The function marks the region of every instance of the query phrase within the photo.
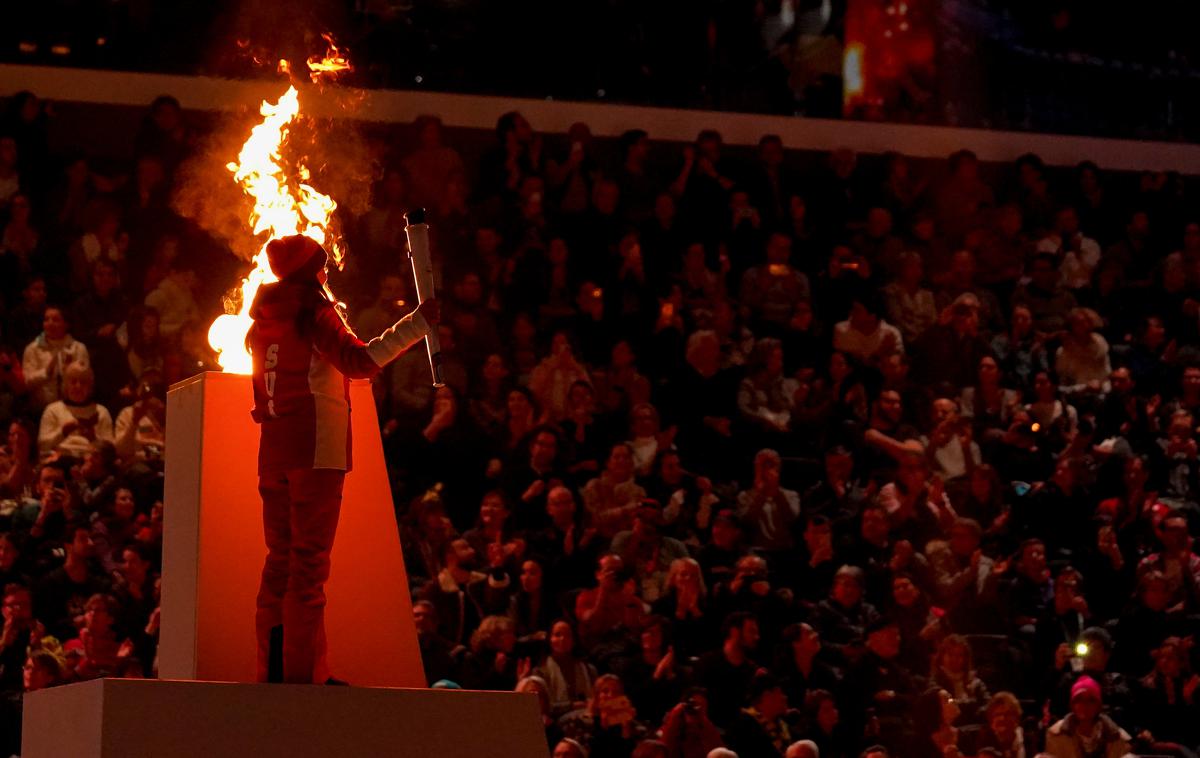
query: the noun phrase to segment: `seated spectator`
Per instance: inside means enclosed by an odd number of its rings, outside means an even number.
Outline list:
[[[1074,432],[1078,419],[1076,408],[1062,399],[1058,386],[1048,371],[1040,371],[1034,376],[1032,401],[1026,405],[1026,409],[1033,421],[1039,424],[1039,430],[1044,434],[1062,438],[1066,437]]]
[[[632,527],[634,515],[646,495],[645,490],[634,480],[633,451],[628,443],[620,443],[613,446],[605,464],[605,468],[598,477],[588,482],[581,492],[582,498],[591,520],[601,536],[610,539]]]
[[[503,494],[497,490],[484,495],[478,511],[478,520],[476,526],[463,534],[463,539],[467,541],[477,556],[486,556],[487,565],[494,572],[500,571],[510,575],[515,575],[526,550],[525,540],[515,535],[511,522],[509,510]]]
[[[628,442],[633,452],[635,469],[638,476],[644,477],[650,474],[652,466],[659,454],[668,450],[673,446],[673,440],[677,432],[677,427],[662,430],[658,410],[649,403],[641,403],[634,406],[631,413],[630,438]]]
[[[28,587],[10,582],[0,589],[3,606],[3,627],[0,633],[0,692],[20,691],[23,680],[23,669],[31,643],[39,644],[44,630],[34,616],[32,595]]]
[[[810,622],[819,633],[822,640],[833,653],[837,654],[843,663],[855,663],[861,653],[861,645],[866,637],[866,630],[881,618],[875,607],[862,600],[864,576],[862,570],[854,566],[844,566],[836,572],[829,597],[818,604],[810,617]]]
[[[74,489],[67,486],[67,474],[65,466],[69,462],[65,459],[60,461],[49,461],[38,466],[30,478],[30,487],[24,490],[20,499],[7,501],[4,508],[8,524],[13,530],[33,539],[31,545],[39,545],[44,540],[54,541],[61,538],[68,516],[76,515],[79,509],[78,497]]]
[[[41,334],[25,347],[22,363],[23,376],[33,408],[40,409],[60,399],[62,395],[63,378],[67,367],[77,364],[85,368],[90,365],[88,351],[84,344],[75,340],[69,333],[69,326],[63,310],[56,306],[45,307]]]
[[[462,651],[461,647],[457,648],[438,633],[437,611],[432,602],[425,600],[418,600],[413,603],[413,614],[417,637],[427,680],[430,685],[441,680],[453,680],[458,678],[458,666],[451,654]]]
[[[91,569],[95,548],[88,525],[80,518],[66,525],[63,549],[65,556],[60,567],[47,573],[35,588],[35,616],[45,624],[48,632],[62,641],[77,637],[78,620],[84,616],[90,599],[97,595],[103,596],[111,590],[111,582]],[[112,616],[113,612],[111,604],[97,607]]]
[[[791,548],[793,544],[792,530],[794,525],[800,517],[800,500],[797,492],[781,487],[780,480],[781,459],[776,451],[768,449],[757,452],[754,462],[755,475],[753,488],[739,493],[737,516],[748,532],[750,544],[754,547],[768,551],[783,551]]]
[[[588,758],[588,752],[580,741],[570,738],[564,738],[556,743],[553,751],[552,758]]]
[[[957,517],[945,493],[943,480],[936,475],[930,475],[924,454],[917,442],[901,461],[895,480],[883,486],[879,494],[879,501],[887,511],[893,534],[909,540],[916,547],[923,550],[928,541],[944,535]]]
[[[839,687],[841,677],[834,668],[820,658],[822,646],[820,634],[808,623],[792,624],[785,629],[782,636],[783,646],[773,671],[778,671],[789,703],[804,704],[809,694],[818,691],[834,691]]]
[[[714,517],[710,537],[711,541],[702,548],[697,558],[703,570],[706,584],[714,588],[718,582],[728,583],[734,576],[737,565],[745,554],[746,550],[742,543],[744,535],[741,523],[733,509],[723,509],[718,511]]]
[[[4,274],[7,281],[0,287],[0,291],[6,299],[14,297],[19,293],[19,282],[31,273],[37,258],[41,241],[41,235],[32,221],[33,211],[29,195],[18,193],[13,195],[8,204],[8,219],[0,236],[0,273]]]
[[[1131,738],[1116,722],[1101,712],[1102,698],[1099,685],[1088,676],[1080,676],[1071,688],[1070,713],[1048,728],[1046,735],[1046,750],[1050,755],[1068,758],[1082,758],[1089,755],[1102,756],[1106,758],[1122,758],[1131,752]]]
[[[660,616],[651,615],[644,618],[637,635],[639,650],[619,663],[614,660],[613,667],[621,672],[622,681],[638,712],[646,723],[660,723],[672,705],[680,700],[685,670],[681,662],[681,656],[676,655],[668,621]],[[627,656],[635,651],[629,650]]]
[[[586,481],[599,473],[613,436],[607,418],[600,414],[596,406],[594,388],[586,382],[579,379],[572,386],[568,396],[569,415],[560,425],[572,464],[568,467],[568,473],[577,479],[582,478]],[[642,441],[644,453],[647,446],[657,447],[657,440],[653,435]],[[657,420],[657,413],[653,411],[653,407],[646,404],[653,417]],[[635,457],[638,450],[635,445]]]
[[[1193,539],[1190,535],[1187,517],[1182,513],[1176,512],[1168,515],[1159,522],[1155,531],[1163,549],[1146,556],[1138,565],[1137,570],[1139,577],[1153,571],[1161,572],[1167,582],[1168,604],[1194,611],[1200,606],[1200,556],[1192,551]]]
[[[87,288],[88,276],[92,268],[98,260],[107,260],[122,267],[129,242],[129,235],[121,230],[120,210],[105,198],[94,198],[88,206],[87,230],[69,249],[68,254],[70,265],[70,289],[73,294],[82,294]]]
[[[464,167],[461,157],[453,147],[444,144],[442,121],[438,116],[422,115],[415,120],[413,126],[418,136],[418,146],[403,161],[403,167],[411,182],[412,190],[408,199],[413,207],[436,207],[445,192],[446,185],[453,176],[464,174]]]
[[[1037,253],[1027,266],[1029,282],[1019,285],[1013,296],[1013,306],[1026,306],[1032,316],[1035,329],[1047,335],[1060,331],[1066,327],[1068,313],[1077,305],[1074,295],[1063,286],[1056,256],[1048,253]]]
[[[943,639],[933,660],[931,683],[948,693],[959,710],[963,723],[977,723],[984,720],[984,710],[991,698],[986,684],[976,675],[970,645],[965,637],[955,634]]]
[[[836,323],[833,332],[833,343],[834,349],[845,353],[864,363],[877,362],[887,355],[894,352],[904,352],[905,348],[904,341],[900,331],[881,317],[882,309],[874,299],[861,294],[852,301],[847,320]]]
[[[941,756],[952,755],[958,752],[958,731],[953,724],[960,714],[958,702],[947,690],[934,686],[917,697],[913,704],[913,737],[906,755],[910,755],[914,758],[937,758]]]
[[[126,327],[126,351],[129,374],[135,383],[141,381],[144,374],[150,370],[162,371],[167,350],[164,337],[160,330],[160,315],[156,309],[148,306],[138,306],[131,309]]]
[[[1113,632],[1115,639],[1115,659],[1118,669],[1129,675],[1136,676],[1154,666],[1153,651],[1158,649],[1164,639],[1178,633],[1184,629],[1184,612],[1182,608],[1171,609],[1171,583],[1161,570],[1151,569],[1140,573],[1133,601],[1121,614],[1114,624]]]
[[[560,719],[560,725],[564,734],[578,743],[587,747],[592,755],[629,755],[646,729],[638,721],[637,712],[629,698],[625,694],[621,679],[615,675],[607,674],[597,678],[593,686],[593,695],[584,708],[569,712]]]
[[[9,497],[19,495],[31,484],[36,451],[30,432],[22,421],[14,420],[7,427],[6,444],[0,451],[0,496]]]
[[[610,548],[613,553],[622,556],[626,566],[632,567],[639,590],[639,596],[647,603],[653,604],[666,593],[668,581],[668,571],[674,561],[687,556],[687,549],[683,543],[662,534],[663,519],[661,506],[654,501],[644,500],[637,509],[631,530],[623,531],[614,536]]]
[[[532,671],[544,680],[550,701],[551,713],[557,717],[584,707],[593,694],[593,684],[597,676],[596,668],[580,657],[575,634],[569,622],[559,619],[550,626],[549,643],[549,653]]]
[[[987,703],[984,711],[985,723],[975,738],[975,745],[979,755],[985,750],[991,750],[1001,758],[1020,758],[1033,754],[1022,726],[1022,711],[1020,703],[1013,693],[1005,691],[994,694]]]
[[[1034,375],[1040,371],[1048,371],[1049,367],[1043,339],[1035,329],[1032,312],[1026,305],[1017,305],[1012,308],[1010,319],[1009,330],[993,337],[990,346],[1007,380],[1017,387],[1024,389],[1032,385]]]
[[[587,584],[592,576],[598,553],[605,545],[594,527],[585,527],[579,516],[574,494],[565,486],[555,486],[547,495],[548,526],[529,535],[530,542],[535,555],[543,556],[548,562],[549,571],[546,576],[548,586],[555,591],[573,589]]]
[[[514,524],[519,528],[543,527],[547,521],[546,498],[549,491],[564,481],[566,474],[560,469],[560,453],[563,445],[559,431],[552,426],[538,426],[523,437],[520,449],[515,450],[503,469],[501,488],[509,502],[513,504]],[[527,395],[515,389],[509,400],[510,411],[516,409],[518,413],[529,408]],[[522,399],[517,403],[516,395]]]
[[[975,466],[982,463],[981,447],[973,440],[973,427],[960,416],[958,402],[951,398],[941,397],[933,401],[931,415],[934,426],[928,438],[922,440],[932,461],[935,475],[948,482],[967,476]]]
[[[138,384],[134,402],[120,411],[115,419],[114,443],[121,459],[128,463],[140,462],[149,463],[161,462],[165,457],[166,443],[166,406],[164,401],[166,390],[161,373],[151,369],[144,372]]]
[[[637,368],[637,357],[630,342],[622,339],[613,345],[610,355],[610,361],[607,369],[605,386],[608,391],[618,393],[629,408],[634,409],[639,405],[649,403],[651,392],[650,382]]]
[[[41,457],[45,459],[55,454],[81,460],[101,442],[113,443],[114,439],[112,419],[107,409],[93,400],[94,376],[90,368],[82,364],[73,364],[64,370],[62,394],[63,399],[50,403],[43,411],[38,436],[38,444]]]
[[[884,289],[884,294],[888,318],[900,331],[904,344],[914,344],[923,332],[937,321],[937,312],[932,292],[921,287],[924,275],[920,256],[914,252],[907,252],[900,255],[898,277]]]
[[[1064,286],[1071,290],[1078,290],[1091,284],[1092,274],[1100,262],[1101,252],[1099,244],[1093,239],[1085,235],[1080,228],[1080,221],[1077,211],[1072,206],[1063,206],[1056,214],[1054,228],[1038,242],[1036,248],[1038,253],[1049,253],[1062,261],[1060,267]]]
[[[692,546],[700,544],[699,533],[709,528],[714,514],[713,509],[720,497],[714,493],[712,481],[707,476],[697,476],[684,469],[678,450],[670,449],[658,454],[649,479],[644,483],[651,498],[664,505],[663,512],[666,532]]]
[[[915,364],[920,370],[914,372],[916,378],[933,386],[936,391],[945,391],[946,385],[957,394],[960,389],[974,383],[980,361],[989,351],[987,343],[980,334],[980,300],[971,293],[964,293],[956,298],[942,310],[937,323],[925,331],[921,338],[912,348]]]
[[[67,642],[63,649],[82,651],[83,657],[75,668],[75,676],[81,680],[100,678],[118,674],[122,660],[130,657],[134,650],[130,642],[116,626],[119,613],[119,606],[115,597],[109,594],[97,593],[89,598],[84,607],[83,622],[77,637]]]
[[[752,679],[749,690],[748,707],[744,708],[728,732],[726,738],[729,746],[741,754],[759,756],[782,756],[792,740],[790,729],[783,717],[788,712],[788,701],[786,693],[778,680],[769,674],[759,673]]]
[[[922,671],[931,659],[938,642],[947,631],[947,625],[943,617],[935,612],[926,594],[914,579],[913,574],[897,572],[892,580],[891,593],[887,600],[886,616],[897,624],[901,635],[901,649],[896,661],[910,671]]]
[[[694,677],[697,684],[704,687],[709,694],[708,710],[709,716],[716,725],[729,729],[737,719],[740,707],[750,692],[751,684],[757,669],[752,656],[759,643],[759,622],[753,615],[744,612],[730,614],[722,623],[722,646],[718,649],[712,650],[702,655],[696,665]]]
[[[865,632],[865,651],[848,667],[843,692],[850,718],[848,726],[852,729],[863,727],[868,709],[874,708],[880,722],[880,737],[889,742],[897,742],[906,730],[912,701],[916,692],[913,676],[897,662],[901,643],[899,629],[895,623],[883,617],[878,617],[867,625]]]
[[[1081,673],[1093,679],[1100,688],[1109,714],[1115,719],[1125,720],[1132,692],[1126,679],[1120,672],[1110,670],[1109,664],[1113,650],[1113,640],[1105,629],[1098,627],[1089,627],[1081,632],[1077,642],[1071,649],[1071,671],[1063,674],[1060,678],[1058,689],[1053,695],[1050,705],[1052,713],[1065,713],[1068,709],[1068,694],[1073,683]]]
[[[974,519],[957,518],[949,530],[948,540],[931,542],[927,547],[927,553],[936,576],[938,605],[945,610],[948,622],[957,631],[965,633],[979,633],[983,630],[996,628],[1000,620],[994,613],[998,581],[993,560],[981,552],[982,529]]]
[[[749,612],[760,620],[760,635],[764,650],[771,650],[776,642],[779,631],[795,618],[794,594],[786,588],[776,586],[771,577],[767,561],[759,555],[747,554],[738,559],[729,581],[717,583],[712,594],[713,602],[719,617],[723,618],[733,612]]]
[[[504,356],[499,353],[492,353],[486,357],[480,369],[478,379],[471,394],[469,402],[471,413],[477,426],[490,437],[497,439],[502,435],[504,423],[507,419],[507,409],[510,372]],[[524,433],[516,433],[517,438]],[[526,418],[533,415],[529,413]]]
[[[170,339],[179,334],[185,324],[195,320],[199,317],[199,309],[194,295],[199,280],[194,266],[181,257],[171,262],[168,276],[152,291],[145,298],[145,306],[154,309],[160,316],[159,331],[164,338]]]
[[[752,324],[757,324],[766,333],[777,333],[783,330],[791,318],[794,304],[799,299],[807,300],[811,294],[809,282],[806,275],[791,265],[792,239],[782,232],[774,232],[769,235],[766,245],[766,263],[749,268],[742,277],[739,294],[739,300],[747,310],[746,315]]]
[[[523,562],[518,580],[519,587],[515,590],[509,600],[507,615],[514,623],[519,642],[529,642],[543,637],[551,622],[559,610],[546,586],[544,565],[536,559],[527,558]]]
[[[654,604],[655,612],[669,621],[673,645],[681,657],[691,657],[711,648],[715,641],[715,622],[712,617],[712,609],[700,564],[690,557],[677,557],[671,563],[666,582],[666,589]]]
[[[705,758],[724,745],[721,733],[708,717],[708,697],[704,688],[692,688],[685,692],[682,701],[672,708],[665,718],[662,729],[662,737],[667,746],[668,755],[683,758]]]
[[[1022,543],[1014,558],[1015,570],[1003,579],[1004,606],[1008,609],[1010,626],[1026,635],[1032,635],[1034,625],[1054,602],[1055,593],[1046,559],[1046,548],[1041,540],[1032,537]]]
[[[1109,380],[1112,370],[1108,355],[1109,351],[1108,342],[1096,331],[1103,325],[1097,313],[1088,308],[1074,308],[1067,315],[1067,330],[1055,355],[1055,370],[1065,392],[1072,393],[1088,392],[1100,394],[1110,390]]]
[[[764,439],[771,439],[788,431],[791,418],[791,411],[794,402],[789,381],[783,375],[784,359],[781,342],[773,338],[763,338],[756,343],[746,367],[746,377],[742,381],[737,394],[737,407],[744,422],[759,432]]]
[[[534,370],[530,378],[529,387],[543,412],[543,421],[557,422],[567,417],[568,411],[567,400],[570,387],[576,381],[589,381],[588,371],[576,360],[568,335],[564,332],[558,332],[552,342],[550,355],[541,361]]]
[[[1135,713],[1131,715],[1139,729],[1139,737],[1153,744],[1148,749],[1158,753],[1179,754],[1197,744],[1198,730],[1195,718],[1197,701],[1196,696],[1200,678],[1190,670],[1184,641],[1177,637],[1167,637],[1153,652],[1154,668],[1139,680],[1133,701]]]
[[[836,699],[831,691],[818,689],[808,693],[805,699],[803,708],[804,722],[804,735],[807,739],[792,745],[784,758],[818,758],[823,755],[834,758],[849,758],[857,754],[851,747],[857,739],[848,734],[841,720],[841,716]],[[806,742],[814,746],[806,753],[795,747]]]
[[[463,662],[462,675],[465,685],[473,689],[512,690],[518,679],[531,669],[531,662],[527,659],[517,660],[514,654],[516,639],[513,622],[508,617],[492,615],[484,618],[471,636],[469,653]]]
[[[89,347],[90,362],[102,384],[97,386],[98,396],[104,404],[111,403],[117,393],[129,380],[125,367],[128,362],[119,341],[129,308],[121,283],[117,266],[108,260],[101,259],[92,267],[89,291],[75,302],[70,321],[77,325],[76,337]]]
[[[986,441],[993,439],[1010,425],[1013,411],[1020,405],[1020,395],[1016,390],[1008,388],[1003,385],[1004,378],[997,359],[990,355],[986,355],[979,360],[975,384],[964,388],[959,399],[959,406],[962,416],[970,420],[976,433],[974,438]]]
[[[465,644],[485,617],[495,607],[493,579],[473,569],[477,560],[476,552],[465,539],[458,538],[444,544],[442,557],[445,568],[421,590],[420,597],[433,603],[439,620],[439,633],[453,644]]]
[[[116,448],[110,441],[99,441],[83,457],[82,462],[72,467],[71,473],[76,497],[85,511],[94,514],[115,497],[118,485],[119,463]]]
[[[583,590],[576,598],[575,614],[578,621],[580,637],[584,644],[590,647],[615,632],[637,629],[645,612],[643,604],[634,591],[635,582],[619,556],[610,554],[600,558],[595,576],[597,583],[595,588]]]

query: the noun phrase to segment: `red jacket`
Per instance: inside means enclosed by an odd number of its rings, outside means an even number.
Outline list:
[[[349,378],[369,378],[428,332],[424,318],[415,311],[366,344],[349,330],[331,303],[316,286],[284,281],[261,287],[250,310],[254,323],[246,339],[253,361],[254,419],[262,425],[259,461],[259,474],[303,468],[351,470]]]

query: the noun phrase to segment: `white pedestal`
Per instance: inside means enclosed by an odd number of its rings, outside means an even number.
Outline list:
[[[538,716],[536,697],[528,694],[433,690],[108,679],[81,683],[32,693],[25,698],[23,758],[372,758],[389,755],[398,758],[546,758],[548,750]]]
[[[257,487],[258,426],[251,420],[252,394],[250,377],[209,372],[177,384],[169,391],[161,635],[158,670],[163,678],[242,682],[255,682],[255,597],[266,552]],[[412,617],[411,603],[370,384],[357,381],[351,385],[354,470],[347,478],[327,594],[326,624],[330,665],[334,675],[357,686],[422,687],[426,684]]]

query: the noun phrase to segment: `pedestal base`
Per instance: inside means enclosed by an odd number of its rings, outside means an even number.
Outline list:
[[[25,696],[22,758],[308,758],[393,756],[401,758],[545,758],[548,751],[535,696],[515,693],[292,685],[270,685],[162,680],[102,679],[34,692]]]

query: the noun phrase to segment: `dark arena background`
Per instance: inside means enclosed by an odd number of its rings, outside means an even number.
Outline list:
[[[0,41],[0,756],[457,756],[611,758],[1194,758],[1200,750],[1200,443],[1200,39],[1189,3],[961,0],[409,0],[8,0]],[[275,399],[274,357],[252,350],[277,265],[267,245],[296,234],[322,246],[332,262],[320,302],[358,335],[342,347],[374,359],[345,386],[354,425],[317,426],[315,445],[354,446],[329,577],[321,684],[282,684],[255,643],[265,504],[256,400]],[[302,387],[320,420],[324,401],[315,367]],[[391,325],[427,325],[387,355]],[[309,528],[295,509],[272,538]],[[287,599],[279,655],[291,666]],[[318,341],[309,353],[351,375]],[[318,488],[292,485],[293,507]]]

